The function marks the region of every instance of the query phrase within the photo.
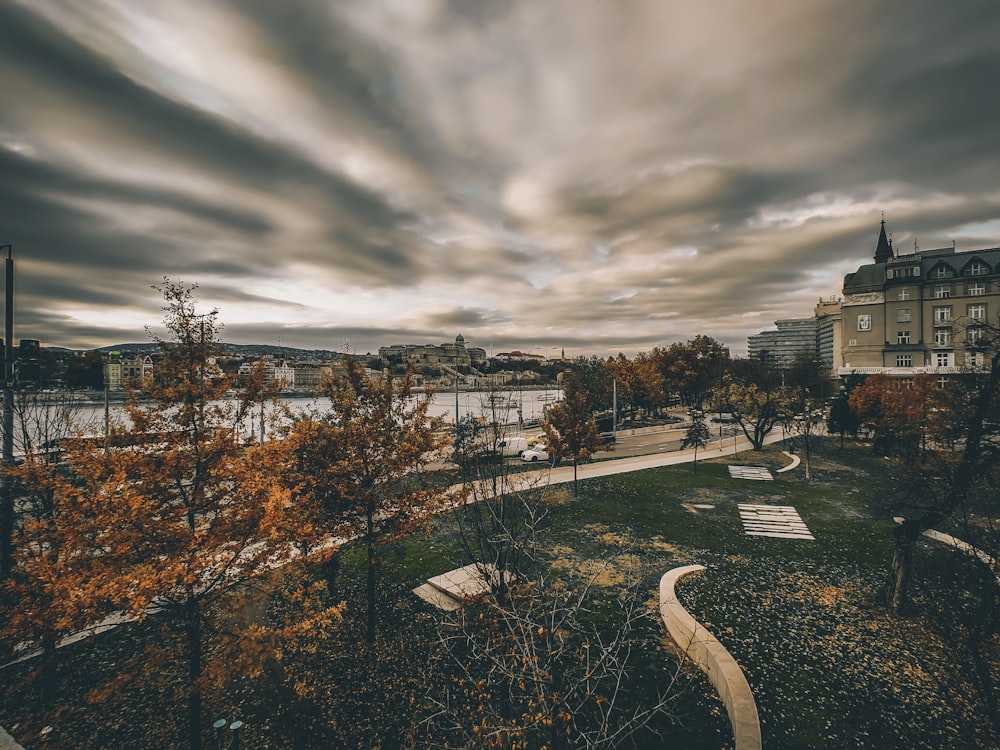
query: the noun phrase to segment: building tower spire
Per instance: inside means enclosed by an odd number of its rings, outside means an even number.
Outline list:
[[[875,263],[884,263],[893,257],[893,253],[891,243],[887,238],[884,217],[881,221],[880,232],[874,257]]]

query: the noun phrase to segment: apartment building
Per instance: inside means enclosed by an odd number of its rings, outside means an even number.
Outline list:
[[[927,373],[949,374],[967,366],[979,366],[981,356],[967,350],[967,345],[977,341],[987,320],[996,321],[1000,307],[1000,247],[958,252],[954,246],[930,250],[897,251],[888,238],[882,221],[873,263],[864,265],[844,278],[842,312],[842,366],[837,370],[840,375],[883,372],[899,376]]]

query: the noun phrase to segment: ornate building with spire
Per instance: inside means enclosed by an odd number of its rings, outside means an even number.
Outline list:
[[[987,320],[996,323],[1000,312],[1000,247],[959,252],[954,246],[936,249],[901,252],[888,237],[883,219],[872,263],[864,265],[844,278],[842,312],[842,366],[838,370],[840,375],[883,372],[900,377],[918,373],[950,374],[964,367],[981,365],[982,355],[969,350]]]

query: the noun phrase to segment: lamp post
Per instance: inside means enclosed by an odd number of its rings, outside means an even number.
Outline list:
[[[244,725],[242,721],[236,720],[231,723],[226,719],[219,719],[213,723],[213,727],[216,733],[216,750],[239,750],[242,746],[240,740],[240,731]],[[232,734],[227,737],[226,732],[227,725]]]
[[[13,467],[13,402],[14,368],[12,339],[13,335],[13,290],[14,272],[11,243],[0,246],[0,252],[7,250],[5,265],[5,329],[4,344],[2,461],[5,467]],[[13,568],[13,548],[14,512],[13,481],[9,474],[5,472],[0,493],[0,581],[11,575]]]

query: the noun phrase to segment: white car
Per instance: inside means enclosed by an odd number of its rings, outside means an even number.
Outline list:
[[[524,461],[531,462],[535,462],[540,460],[547,461],[549,460],[549,455],[544,446],[539,446],[524,451],[520,454],[520,458]]]

